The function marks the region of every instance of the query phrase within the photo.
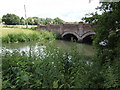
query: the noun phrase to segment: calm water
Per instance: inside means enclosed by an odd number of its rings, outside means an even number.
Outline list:
[[[54,43],[54,47],[57,47],[66,51],[70,51],[75,44],[76,46],[81,53],[82,54],[88,56],[93,56],[95,51],[96,50],[94,50],[92,45],[78,43],[74,43],[69,41],[58,40],[53,41],[55,42],[51,42]],[[46,45],[41,45],[41,43],[39,42],[31,42],[27,43],[19,43],[5,44],[3,42],[2,46],[2,50],[7,50],[11,52],[16,49],[19,49],[21,51],[29,51],[31,46],[34,50],[35,51],[39,50],[38,49],[42,52],[43,51],[43,47],[44,49],[48,43],[49,45],[49,42],[46,42]]]

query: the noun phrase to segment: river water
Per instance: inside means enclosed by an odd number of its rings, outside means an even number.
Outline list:
[[[77,51],[78,50],[82,53],[87,56],[93,56],[95,51],[93,48],[93,46],[88,44],[79,43],[75,43],[68,41],[58,40],[56,40],[51,43],[54,43],[54,47],[57,47],[66,51],[70,51],[73,47],[74,45],[77,47]],[[19,43],[15,43],[7,44],[3,43],[2,46],[2,50],[7,50],[11,52],[14,50],[19,49],[21,51],[26,51],[26,52],[30,50],[31,46],[34,50],[35,51],[39,49],[42,53],[43,48],[45,48],[48,43],[49,45],[49,42],[46,42],[46,44],[41,45],[41,42],[39,42],[33,41],[33,42]]]

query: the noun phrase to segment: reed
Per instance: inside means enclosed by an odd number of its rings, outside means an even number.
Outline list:
[[[2,35],[1,33],[0,37],[2,40],[2,42],[9,43],[14,43],[12,42],[16,43],[21,42],[26,42],[40,40],[40,41],[44,39],[50,40],[55,39],[55,35],[52,33],[45,31],[37,31],[29,29],[14,28],[2,28],[1,30],[0,28],[0,32],[2,32]]]

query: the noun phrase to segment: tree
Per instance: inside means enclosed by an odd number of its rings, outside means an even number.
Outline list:
[[[25,19],[22,17],[21,16],[20,23],[21,25],[25,25]]]
[[[45,21],[45,19],[37,17],[28,17],[27,20],[29,25],[34,25],[43,24],[43,21]]]
[[[61,19],[57,17],[58,18],[56,18],[51,22],[54,24],[60,24],[65,22]]]
[[[90,17],[83,17],[82,20],[86,23],[92,24],[96,24],[96,23],[99,19],[101,16],[102,15],[100,15],[96,12],[95,13],[91,13],[86,15]]]
[[[38,17],[33,17],[34,25],[36,25],[40,24],[40,18]]]
[[[28,23],[28,25],[34,25],[34,19],[32,17],[28,17],[27,19]]]
[[[120,49],[120,16],[120,2],[113,2],[109,3],[107,2],[103,2],[105,3],[101,3],[101,6],[97,8],[99,10],[103,12],[101,15],[96,14],[96,13],[91,15],[93,16],[89,17],[85,17],[84,19],[86,23],[87,22],[91,24],[96,25],[95,30],[96,34],[94,38],[94,45],[96,49],[96,57],[95,62],[98,62],[99,70],[99,75],[102,76],[102,81],[99,80],[97,81],[101,83],[101,88],[116,88],[120,87],[120,71],[119,73],[120,67]]]
[[[51,23],[53,19],[49,18],[46,18],[46,24],[47,24]]]
[[[2,19],[0,17],[0,25],[2,23]]]
[[[2,20],[4,22],[6,23],[4,24],[11,25],[19,25],[20,24],[20,20],[19,16],[18,16],[14,14],[5,14],[7,15],[3,15]]]
[[[116,55],[117,55],[119,51],[115,52],[117,51],[114,51],[115,48],[119,46],[116,46],[118,42],[119,44],[120,40],[118,36],[119,36],[120,22],[120,2],[118,3],[102,3],[102,6],[97,8],[104,11],[100,18],[96,22],[98,26],[96,29],[96,36],[95,43],[94,43],[96,47],[99,50],[97,51],[102,51],[103,53],[101,54],[104,54],[105,50],[104,52],[105,49],[109,50],[106,52],[108,53],[108,51],[109,51],[112,50],[111,54],[109,53],[108,56],[110,56],[109,59],[109,61],[111,61],[115,59],[116,57],[117,59]],[[98,44],[102,41],[105,41],[103,40],[107,40],[107,45],[104,47]],[[103,57],[101,64],[104,64],[105,61],[106,63],[105,58],[105,57]]]

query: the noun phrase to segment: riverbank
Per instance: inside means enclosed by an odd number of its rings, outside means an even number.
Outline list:
[[[15,88],[19,89],[27,88],[25,89],[40,88],[74,88],[89,87],[86,85],[83,84],[88,82],[86,82],[86,78],[89,78],[88,73],[91,74],[90,69],[91,71],[93,67],[91,65],[87,64],[89,60],[90,63],[91,61],[90,59],[85,57],[80,54],[79,55],[79,50],[77,50],[76,45],[73,45],[73,48],[67,52],[58,48],[55,48],[55,45],[51,44],[49,44],[49,45],[41,49],[37,47],[35,51],[32,46],[28,52],[22,51],[21,53],[19,50],[15,50],[12,52],[2,50],[2,61],[3,67],[2,65],[3,83],[3,88]],[[88,81],[91,82],[91,80]],[[35,53],[38,52],[37,54]],[[80,81],[78,80],[81,79]]]
[[[39,40],[40,41],[46,39],[46,40],[50,40],[55,39],[55,35],[53,33],[46,31],[41,31],[43,30],[39,31],[36,31],[32,29],[28,29],[18,28],[1,28],[0,31],[2,34],[0,34],[0,38],[2,39],[2,43],[11,43],[26,42]]]
[[[92,79],[93,78],[89,79],[88,78],[93,76],[92,71],[94,67],[94,64],[90,64],[92,63],[92,59],[93,58],[84,56],[83,53],[84,51],[84,46],[77,46],[76,43],[70,42],[69,42],[67,46],[65,45],[68,43],[63,43],[59,41],[58,46],[54,43],[53,44],[48,42],[44,44],[48,44],[46,45],[41,45],[41,43],[37,45],[35,43],[34,47],[30,45],[30,47],[28,47],[30,41],[32,41],[32,43],[34,43],[33,41],[38,39],[34,39],[34,38],[39,37],[38,42],[44,42],[44,40],[51,41],[49,40],[53,40],[57,37],[53,33],[46,31],[41,31],[43,30],[38,31],[29,29],[13,28],[2,28],[1,31],[2,31],[2,35],[1,36],[3,41],[8,41],[5,43],[11,43],[12,45],[12,49],[14,46],[14,49],[8,50],[8,48],[4,47],[3,48],[1,52],[2,54],[2,65],[3,63],[2,70],[2,76],[3,74],[2,81],[2,87],[6,89],[7,88],[13,88],[22,89],[27,88],[25,89],[40,88],[82,88],[89,87],[89,82],[90,84],[93,82]],[[28,42],[26,47],[27,51],[23,48],[22,47],[23,50],[18,49],[18,45],[16,49],[15,50],[15,46],[12,44],[21,44],[17,42]],[[32,37],[33,34],[36,34],[35,37]],[[23,40],[18,41],[20,37]],[[70,43],[73,43],[71,47]],[[57,47],[61,45],[61,48]],[[83,48],[83,49],[79,50],[79,48]],[[88,54],[88,48],[87,50],[87,56]],[[4,40],[5,36],[7,39]],[[88,85],[84,85],[86,82],[87,84]],[[31,38],[33,39],[28,39]],[[78,80],[80,79],[81,81]]]

